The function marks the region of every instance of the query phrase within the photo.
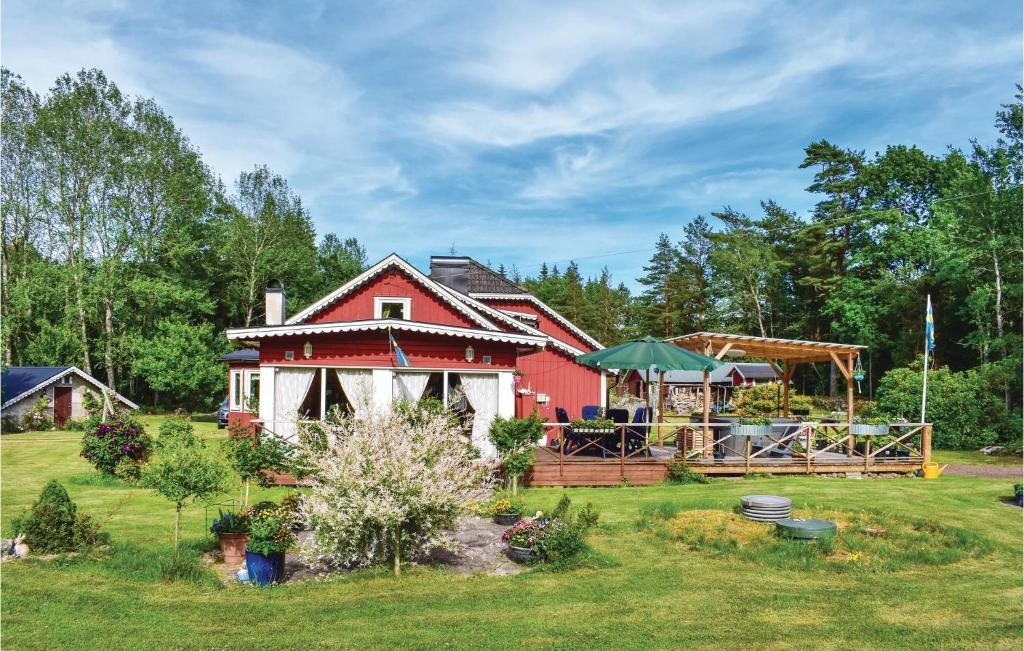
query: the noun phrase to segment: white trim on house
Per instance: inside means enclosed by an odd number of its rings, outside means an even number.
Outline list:
[[[378,320],[354,321],[323,324],[305,324],[229,329],[226,333],[227,339],[237,341],[250,341],[281,336],[328,334],[347,332],[376,331],[392,329],[399,331],[444,335],[481,340],[519,344],[543,348],[547,343],[547,337],[503,332],[499,330],[482,330],[435,324],[430,324],[390,319]]]
[[[434,281],[396,254],[393,253],[326,296],[307,307],[286,321],[285,326],[298,324],[367,282],[389,268],[396,267],[408,274],[414,280],[486,330],[499,330],[495,325],[449,293],[445,287]]]
[[[505,310],[492,307],[469,296],[463,295],[444,287],[459,300],[466,302],[478,310],[486,313],[514,328],[531,335],[545,338],[552,346],[573,357],[585,354],[585,351],[579,349],[520,321],[514,317],[507,314]],[[526,313],[520,313],[528,316],[537,317]]]
[[[532,303],[585,341],[586,341],[597,349],[604,349],[603,345],[545,303],[531,294],[476,293],[469,293],[472,298],[499,300],[528,301]]]
[[[71,373],[74,373],[95,387],[102,393],[109,390],[115,398],[127,405],[133,409],[138,409],[138,405],[134,403],[115,391],[113,391],[88,374],[74,366],[71,366],[66,369],[54,375],[26,391],[4,402],[0,405],[0,409],[5,409],[18,402],[25,397],[45,388]]]

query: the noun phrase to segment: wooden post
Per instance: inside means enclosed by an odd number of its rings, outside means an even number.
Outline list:
[[[564,457],[565,435],[565,427],[559,424],[559,474],[560,478],[564,476]]]
[[[854,384],[852,376],[854,368],[854,359],[853,354],[848,354],[847,359],[847,367],[843,370],[847,385],[847,420],[848,424],[852,424],[854,417]]]
[[[620,474],[623,479],[625,479],[625,470],[626,448],[626,426],[622,425],[620,428]]]
[[[932,434],[932,426],[929,422],[923,425],[922,432],[922,445],[921,443],[922,451],[923,463],[929,463],[931,460]]]
[[[792,364],[784,364],[782,377],[783,387],[783,416],[787,418],[790,416],[790,381],[792,376],[793,368]]]
[[[703,389],[704,393],[703,404],[703,419],[702,448],[707,448],[709,444],[710,429],[709,427],[710,405],[710,371],[705,368],[703,376]],[[708,456],[709,454],[713,454],[713,447],[705,451],[704,456]]]
[[[658,408],[658,443],[659,447],[663,447],[663,429],[660,423],[665,422],[664,415],[665,384],[664,381],[665,374],[664,370],[659,369],[659,385]]]
[[[864,464],[865,472],[867,472],[869,468],[869,463],[871,456],[871,437],[867,436],[865,444],[865,459]]]
[[[745,444],[745,472],[748,473],[750,472],[750,465],[752,450],[752,436],[745,436],[746,441]]]

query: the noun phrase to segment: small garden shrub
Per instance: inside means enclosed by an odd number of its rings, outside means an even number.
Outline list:
[[[121,458],[116,464],[114,472],[115,477],[129,484],[137,484],[141,476],[141,464],[127,456]]]
[[[98,414],[90,417],[82,442],[81,456],[88,460],[101,472],[108,475],[114,475],[119,461],[126,457],[136,462],[141,462],[147,459],[151,451],[152,441],[142,425],[130,415],[123,413],[117,413],[105,420]]]
[[[41,396],[35,401],[30,409],[24,414],[23,423],[25,431],[46,431],[53,428],[53,422],[50,416],[50,402],[47,397]]]
[[[588,535],[599,519],[599,514],[589,502],[583,509],[573,507],[569,497],[564,494],[549,517],[535,520],[521,520],[503,534],[503,540],[514,546],[528,548],[542,561],[560,567],[575,566],[581,558],[590,551],[587,541]]]
[[[963,371],[955,372],[943,367],[929,371],[926,419],[933,423],[933,446],[937,448],[960,449],[974,449],[997,443],[1019,444],[1021,436],[1021,419],[1019,411],[1014,414],[1007,410],[1002,394],[1003,369],[994,363]],[[907,419],[916,423],[920,418],[921,394],[923,375],[919,362],[916,367],[892,369],[883,376],[878,387],[876,408],[879,413]]]
[[[763,417],[775,416],[781,408],[781,388],[773,382],[758,385],[737,387],[733,395],[733,403],[737,413],[744,416]],[[813,404],[810,397],[791,391],[790,396],[790,409],[812,409]]]
[[[667,464],[667,481],[676,484],[705,484],[710,483],[710,479],[704,475],[693,471],[688,464],[683,461],[673,458]]]
[[[77,508],[62,485],[55,480],[50,480],[44,487],[38,499],[28,512],[13,521],[12,527],[15,534],[23,534],[26,542],[34,553],[54,553],[78,550],[109,542],[108,537],[99,531],[99,525],[86,515],[77,513]]]
[[[836,536],[805,542],[791,540],[777,536],[775,524],[751,521],[736,512],[718,509],[682,509],[655,505],[641,510],[639,528],[649,530],[664,539],[677,541],[691,550],[736,557],[748,561],[786,569],[844,571],[895,571],[918,565],[942,565],[987,553],[991,547],[985,539],[965,530],[932,522],[887,514],[861,511],[853,512],[811,508],[794,510],[794,517],[836,521],[839,530]]]
[[[537,442],[544,434],[543,419],[535,412],[526,419],[496,417],[492,422],[489,432],[489,439],[496,447],[505,474],[513,494],[517,493],[519,480],[526,472],[534,460],[535,450]]]

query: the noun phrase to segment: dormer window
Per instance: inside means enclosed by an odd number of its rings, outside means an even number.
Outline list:
[[[403,297],[374,297],[374,319],[386,319],[407,320],[411,320],[411,298]]]

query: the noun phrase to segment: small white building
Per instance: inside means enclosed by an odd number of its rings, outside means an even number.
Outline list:
[[[105,389],[111,398],[127,408],[137,409],[137,405],[123,396],[106,388],[102,383],[74,366],[55,367],[7,367],[0,375],[0,394],[2,401],[0,408],[0,417],[5,424],[11,420],[20,422],[26,413],[30,411],[40,398],[48,400],[47,416],[51,418],[58,429],[62,428],[69,419],[81,419],[88,415],[83,405],[83,399],[86,391],[92,391],[100,400]]]

